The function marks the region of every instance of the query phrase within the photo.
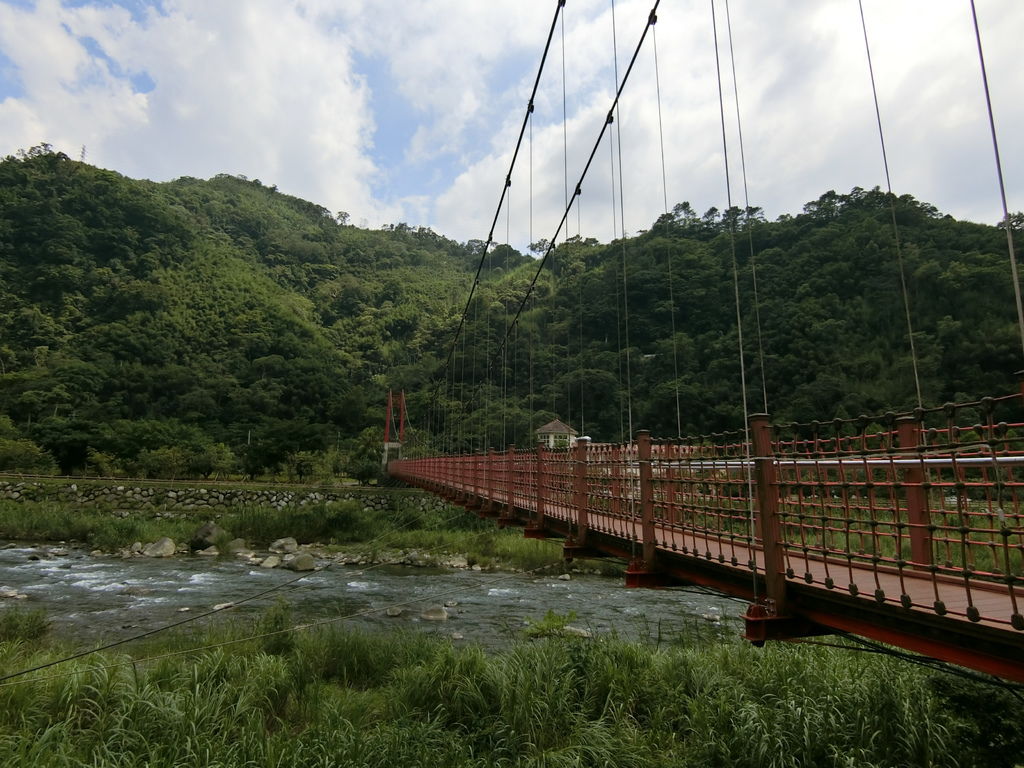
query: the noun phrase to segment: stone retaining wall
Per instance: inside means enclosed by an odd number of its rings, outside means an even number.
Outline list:
[[[429,494],[417,491],[359,488],[342,490],[233,488],[222,486],[157,486],[122,484],[66,483],[0,480],[0,500],[27,501],[48,501],[90,507],[101,507],[113,510],[150,510],[184,512],[211,510],[225,510],[238,507],[271,507],[279,509],[340,501],[357,501],[366,508],[383,510],[399,503],[410,504],[421,510],[446,508],[446,502]]]

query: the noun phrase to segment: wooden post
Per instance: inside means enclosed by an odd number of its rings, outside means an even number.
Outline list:
[[[577,519],[577,526],[576,545],[581,547],[585,544],[589,521],[587,505],[587,453],[589,440],[578,440],[572,452],[574,459],[574,491],[573,496]]]
[[[772,454],[770,425],[768,414],[752,414],[750,418],[751,437],[754,451],[754,466],[756,482],[755,515],[756,529],[762,541],[766,597],[773,602],[776,614],[781,616],[786,614],[785,550],[782,541],[782,533],[778,510],[777,472]]]
[[[929,566],[932,562],[931,532],[929,530],[930,518],[927,500],[927,493],[923,485],[925,479],[923,465],[919,461],[903,470],[902,485],[906,500],[907,518],[911,548],[910,559],[915,566]],[[897,419],[897,434],[901,451],[900,456],[909,459],[920,459],[919,445],[920,435],[920,424],[914,416],[905,416]],[[897,553],[897,557],[902,558],[902,553]]]
[[[654,518],[654,503],[653,470],[651,459],[651,436],[649,430],[640,430],[636,436],[638,452],[639,470],[641,522],[642,538],[642,554],[647,570],[653,569],[654,565],[656,546]]]

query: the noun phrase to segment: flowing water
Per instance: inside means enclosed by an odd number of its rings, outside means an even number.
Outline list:
[[[339,619],[351,626],[378,629],[414,629],[451,636],[457,641],[500,645],[519,635],[528,621],[542,619],[547,611],[576,615],[572,625],[595,634],[618,633],[619,637],[671,641],[683,634],[708,638],[738,634],[744,605],[721,596],[683,589],[626,589],[620,579],[573,573],[571,580],[560,580],[556,572],[518,573],[396,566],[347,566],[323,560],[324,568],[275,593],[196,622],[200,627],[233,616],[253,616],[282,596],[291,607],[295,622]],[[23,600],[3,599],[4,607],[45,608],[58,635],[86,644],[132,636],[294,580],[298,574],[280,569],[264,569],[239,559],[184,556],[162,559],[93,556],[71,547],[61,556],[47,556],[44,549],[18,544],[0,550],[0,584],[28,596]],[[449,618],[443,621],[426,620],[424,611],[445,604]]]

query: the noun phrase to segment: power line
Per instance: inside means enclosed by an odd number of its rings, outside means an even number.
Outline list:
[[[91,667],[87,670],[76,670],[30,679],[24,683],[34,683],[67,677],[85,672],[104,670],[150,662],[219,648],[327,625],[354,618],[375,614],[390,608],[402,607],[418,603],[432,601],[510,579],[532,574],[551,568],[564,562],[560,559],[536,568],[485,581],[477,580],[473,584],[423,597],[363,610],[340,616],[272,631],[201,646],[180,650],[141,659],[134,659]],[[102,650],[106,650],[118,644],[112,644],[103,648],[69,657],[0,678],[0,688],[23,684],[22,682],[9,682],[10,678],[37,671]]]
[[[326,571],[336,563],[332,562],[324,567],[313,571],[304,572],[297,576],[282,583],[217,608],[163,625],[154,629],[96,647],[75,653],[59,659],[24,670],[0,676],[0,683],[18,677],[91,655],[142,639],[194,622],[212,615],[227,612],[243,604],[251,602],[283,589],[291,587],[309,575]],[[387,536],[403,529],[425,516],[425,512],[399,526],[370,540],[366,545],[371,546],[380,542]],[[442,521],[447,522],[461,516],[461,512]]]

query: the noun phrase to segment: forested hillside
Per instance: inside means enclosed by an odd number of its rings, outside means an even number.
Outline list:
[[[39,149],[0,163],[0,412],[9,416],[8,439],[13,431],[50,451],[62,470],[164,474],[222,472],[232,463],[253,474],[291,463],[293,472],[309,472],[312,456],[339,446],[346,450],[365,427],[382,424],[384,397],[389,384],[416,387],[434,372],[434,353],[450,330],[452,308],[464,295],[477,260],[464,246],[427,231],[400,226],[384,231],[366,231],[345,224],[345,217],[251,181],[225,176],[206,181],[184,178],[165,184],[136,181]]]
[[[756,224],[731,238],[729,220],[738,212],[697,214],[685,203],[637,237],[607,245],[577,237],[558,247],[501,355],[495,354],[537,265],[505,245],[492,251],[450,368],[441,370],[475,272],[481,243],[458,244],[429,230],[398,225],[374,232],[350,226],[344,213],[335,214],[255,181],[229,176],[159,183],[131,180],[40,148],[0,161],[0,469],[176,476],[284,472],[300,477],[372,467],[388,387],[408,390],[413,425],[425,439],[446,429],[461,447],[530,442],[529,429],[556,415],[599,439],[615,440],[628,431],[630,400],[633,428],[675,435],[677,390],[685,433],[738,427],[741,420],[732,266],[734,249],[739,266],[749,392],[753,409],[763,407],[751,263],[756,260],[767,408],[776,418],[829,418],[910,406],[916,403],[888,198],[877,190],[825,195],[799,215]],[[1004,233],[993,227],[956,221],[906,195],[895,201],[925,403],[1009,392],[1021,363]]]
[[[639,236],[605,245],[578,237],[560,245],[509,342],[505,377],[498,367],[488,375],[482,349],[497,350],[535,268],[530,264],[485,285],[469,316],[480,319],[467,331],[469,349],[445,391],[456,395],[442,410],[470,423],[454,441],[467,448],[510,441],[530,445],[527,424],[556,415],[598,440],[617,441],[628,435],[631,409],[633,430],[647,428],[659,437],[677,435],[677,392],[682,435],[737,429],[743,424],[732,254],[737,262],[750,412],[767,410],[776,421],[827,419],[910,409],[917,405],[904,300],[892,220],[895,209],[924,405],[934,405],[1014,392],[1022,360],[1005,232],[995,227],[956,220],[907,195],[892,201],[884,192],[856,189],[846,196],[828,192],[797,215],[766,223],[754,210],[749,231],[740,211],[697,213],[683,202]],[[460,412],[462,382],[485,378],[491,387],[469,400],[470,413]],[[487,435],[473,444],[468,435]]]

